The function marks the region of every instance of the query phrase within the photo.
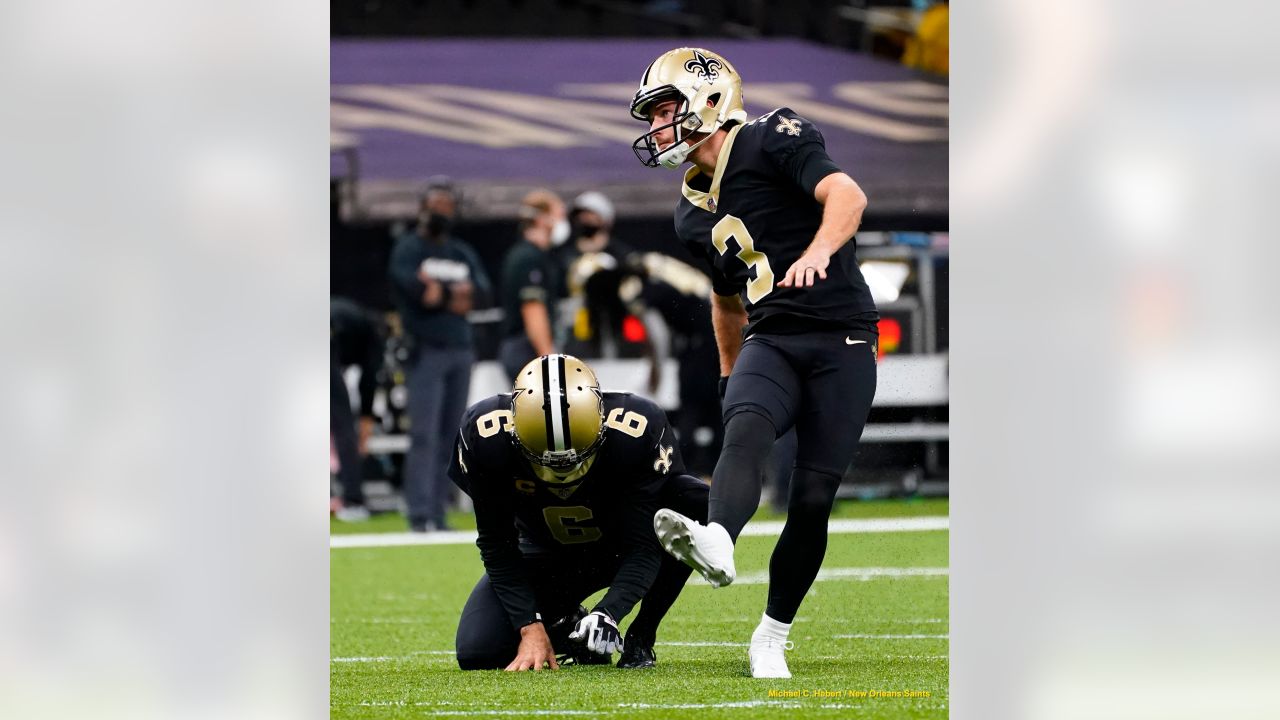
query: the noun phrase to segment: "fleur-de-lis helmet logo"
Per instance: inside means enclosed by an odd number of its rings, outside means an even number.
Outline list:
[[[723,68],[723,64],[719,59],[712,57],[708,57],[700,51],[696,50],[694,52],[695,57],[687,61],[684,65],[684,69],[689,72],[712,81],[718,80],[719,75],[719,70]]]

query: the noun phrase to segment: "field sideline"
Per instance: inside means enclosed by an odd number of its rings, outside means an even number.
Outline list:
[[[331,716],[337,718],[504,717],[721,717],[738,719],[772,717],[943,718],[947,716],[949,622],[947,531],[832,534],[823,574],[803,606],[792,633],[796,648],[788,654],[793,680],[755,680],[748,676],[745,644],[763,609],[768,555],[776,537],[743,537],[737,555],[741,583],[717,591],[695,577],[664,622],[657,648],[659,668],[625,672],[611,667],[584,667],[532,674],[458,671],[452,655],[454,631],[462,605],[482,570],[477,549],[468,545],[339,548],[331,550]],[[890,517],[946,515],[947,501],[842,503],[834,517]],[[344,526],[341,530],[402,530],[397,517],[369,526]],[[777,519],[763,510],[756,519]]]

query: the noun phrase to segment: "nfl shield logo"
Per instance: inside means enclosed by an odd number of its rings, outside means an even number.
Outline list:
[[[714,198],[708,198],[707,204],[710,211],[715,212],[716,210],[716,203]]]

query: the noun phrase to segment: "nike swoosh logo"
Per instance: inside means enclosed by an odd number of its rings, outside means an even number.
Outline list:
[[[861,344],[860,343],[864,344],[868,341],[862,340],[853,340],[847,337],[846,337],[845,341],[847,345]]]

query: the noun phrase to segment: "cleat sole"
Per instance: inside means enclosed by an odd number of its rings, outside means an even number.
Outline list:
[[[725,571],[708,568],[705,558],[701,556],[687,526],[677,518],[660,510],[655,516],[654,527],[663,548],[671,555],[699,572],[709,584],[717,588],[727,585],[730,581]]]

